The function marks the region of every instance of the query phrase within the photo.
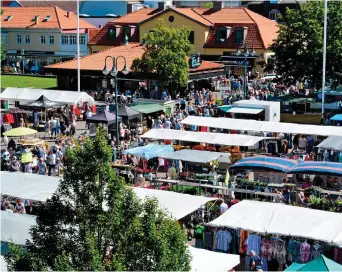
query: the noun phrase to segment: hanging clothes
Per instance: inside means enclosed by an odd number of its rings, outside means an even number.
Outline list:
[[[228,252],[230,245],[230,243],[232,239],[231,233],[229,231],[225,230],[220,230],[216,233],[217,245],[217,249],[220,250],[225,251],[223,252]]]
[[[247,254],[249,255],[251,250],[253,250],[258,256],[260,255],[261,243],[261,239],[260,235],[254,234],[250,235],[249,235],[246,241],[247,249]]]
[[[205,249],[212,250],[214,250],[213,245],[213,239],[214,235],[213,231],[209,230],[211,229],[206,229],[204,234],[205,238]]]
[[[279,265],[282,265],[286,263],[286,245],[284,241],[280,239],[278,239],[274,241],[274,250],[273,254],[274,258],[278,261]]]
[[[246,239],[247,241],[248,235],[248,231],[242,230],[240,232],[240,240],[239,253],[242,254],[246,254],[247,250]]]
[[[290,239],[289,241],[287,250],[288,254],[288,261],[293,262],[299,262],[299,258],[300,242],[294,239]]]
[[[263,238],[261,242],[261,256],[269,261],[271,260],[274,250],[274,244],[272,240],[267,238]]]
[[[310,260],[316,259],[318,257],[322,254],[324,253],[323,247],[321,243],[317,242],[315,242],[311,247]]]
[[[310,259],[310,246],[306,241],[300,244],[300,250],[299,254],[300,252],[299,261],[301,263],[307,263]]]

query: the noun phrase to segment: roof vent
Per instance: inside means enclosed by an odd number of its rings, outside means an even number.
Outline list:
[[[7,16],[5,20],[6,21],[10,21],[12,18],[12,16]]]
[[[51,16],[46,16],[43,20],[43,22],[48,22],[51,18]]]
[[[38,24],[39,23],[38,18],[39,20],[39,16],[35,16],[33,19],[33,22],[34,20],[35,24]]]

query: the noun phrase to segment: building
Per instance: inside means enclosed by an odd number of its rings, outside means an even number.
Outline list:
[[[144,34],[154,30],[158,22],[161,18],[167,25],[175,27],[189,26],[191,30],[189,38],[194,45],[193,53],[199,53],[203,59],[213,61],[218,61],[223,59],[230,72],[240,75],[243,71],[244,58],[236,57],[236,50],[243,47],[247,43],[250,53],[254,48],[255,57],[249,57],[246,62],[249,70],[256,72],[262,73],[262,69],[258,64],[259,61],[267,61],[267,59],[272,53],[270,46],[277,37],[279,29],[277,23],[249,10],[243,7],[238,7],[224,8],[222,1],[216,1],[213,8],[209,9],[203,8],[178,8],[165,6],[165,3],[159,3],[159,8],[144,8],[129,14],[107,24],[89,43],[92,52],[97,52],[110,46],[119,45],[127,42],[143,42]]]
[[[279,22],[279,14],[284,15],[286,11],[287,8],[292,9],[299,9],[301,4],[305,2],[305,0],[272,0],[270,1],[242,1],[250,10],[263,16],[272,20]]]
[[[22,69],[24,63],[25,70],[37,71],[45,65],[71,59],[75,57],[77,53],[77,18],[75,14],[71,12],[63,10],[57,7],[2,7],[3,13],[1,17],[1,23],[2,27],[1,32],[3,42],[7,49],[8,63]],[[88,48],[87,43],[96,33],[88,34],[92,30],[96,30],[95,26],[80,19],[80,55],[84,56],[88,54]]]
[[[105,58],[108,56],[124,56],[126,59],[126,64],[128,68],[130,68],[134,59],[141,58],[145,50],[145,49],[141,44],[132,42],[128,44],[110,47],[100,52],[83,57],[80,62],[81,66],[81,89],[90,90],[96,90],[100,88],[109,88],[112,83],[113,83],[108,76],[104,76],[102,72],[105,64]],[[77,60],[72,60],[61,63],[55,63],[44,68],[49,72],[57,76],[57,89],[64,90],[77,90]],[[120,72],[124,67],[124,60],[119,58],[117,70],[119,71],[118,78],[126,78],[121,82],[120,86],[126,87],[134,89],[139,87],[139,82],[151,89],[158,79],[158,76],[154,75],[149,75],[131,72],[126,77]],[[200,80],[206,78],[212,78],[224,75],[224,66],[221,64],[205,61],[198,67],[193,69],[189,69],[189,80]],[[111,61],[109,60],[106,65],[111,69],[112,65]]]
[[[71,11],[69,12],[77,13],[77,1],[59,0],[61,1],[39,0],[40,1],[34,0],[23,0],[21,1],[17,0],[14,0],[10,1],[3,1],[6,2],[10,2],[5,6],[12,7],[58,7],[66,11]],[[80,3],[82,3],[82,0],[80,0]]]

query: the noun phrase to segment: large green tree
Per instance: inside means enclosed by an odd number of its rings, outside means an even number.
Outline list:
[[[183,86],[187,85],[188,79],[188,65],[186,57],[191,53],[192,46],[189,40],[190,28],[186,27],[179,28],[169,27],[161,20],[157,22],[157,27],[150,32],[144,35],[143,39],[146,46],[146,50],[141,59],[135,59],[132,65],[132,70],[141,72],[157,74],[160,80],[164,82],[171,80]]]
[[[159,208],[156,199],[142,200],[138,199],[132,190],[125,187],[124,182],[119,178],[110,165],[111,150],[107,145],[104,129],[99,129],[94,141],[87,139],[83,145],[77,144],[75,148],[67,151],[65,173],[57,191],[51,199],[41,205],[37,216],[37,225],[31,228],[32,241],[27,242],[29,252],[25,253],[14,247],[6,257],[10,269],[25,271],[31,270],[90,271],[116,270],[143,271],[175,271],[189,270],[190,256],[185,241],[185,236],[178,223],[169,217]]]
[[[278,74],[282,76],[285,81],[289,81],[298,80],[302,81],[306,79],[317,86],[321,86],[322,74],[323,52],[324,1],[306,1],[306,3],[300,5],[298,10],[287,9],[285,15],[281,18],[284,24],[280,25],[280,31],[277,39],[271,48],[275,53],[273,60]],[[327,79],[335,83],[342,82],[342,1],[328,1],[328,8],[327,45],[327,72],[326,70]]]

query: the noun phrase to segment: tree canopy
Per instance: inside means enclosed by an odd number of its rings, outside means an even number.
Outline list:
[[[159,209],[158,202],[154,199],[147,199],[140,201],[130,188],[125,187],[123,180],[115,173],[110,164],[111,150],[107,143],[104,129],[100,128],[97,132],[94,142],[87,138],[83,145],[77,144],[73,150],[69,149],[66,154],[65,172],[58,189],[52,198],[43,203],[38,207],[37,224],[30,229],[32,240],[27,242],[28,251],[24,252],[16,247],[12,247],[6,258],[10,270],[31,271],[53,270],[68,271],[113,271],[117,270],[142,271],[186,271],[190,269],[190,256],[185,241],[185,236],[178,223],[166,215],[164,211]]]
[[[279,75],[283,77],[284,81],[289,81],[298,80],[302,81],[307,80],[317,86],[321,86],[322,76],[323,50],[324,9],[324,1],[306,1],[306,3],[302,4],[298,10],[287,9],[285,15],[281,18],[284,24],[280,25],[280,31],[277,39],[271,48],[275,53],[273,57],[275,67]],[[342,21],[342,1],[328,1],[328,8],[327,43],[327,54],[326,75],[328,80],[335,83],[342,81],[342,23],[338,23]]]
[[[186,85],[188,81],[188,65],[186,57],[191,53],[192,46],[189,40],[190,28],[186,27],[179,28],[169,27],[161,20],[157,22],[157,27],[150,32],[144,35],[143,39],[146,47],[146,50],[141,59],[135,59],[132,65],[131,70],[148,73],[154,73],[158,75],[160,79],[165,81],[172,80],[178,83],[182,86]]]

